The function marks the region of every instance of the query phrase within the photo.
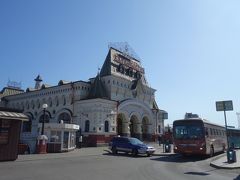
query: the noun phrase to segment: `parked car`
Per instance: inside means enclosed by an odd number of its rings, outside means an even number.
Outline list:
[[[109,144],[109,149],[111,150],[113,154],[118,154],[116,153],[121,152],[132,153],[132,155],[136,156],[139,154],[145,154],[148,156],[152,155],[155,151],[155,148],[151,146],[144,144],[143,142],[136,138],[126,137],[114,137]]]

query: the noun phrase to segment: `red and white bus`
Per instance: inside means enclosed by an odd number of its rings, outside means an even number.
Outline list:
[[[188,119],[176,120],[174,121],[173,126],[173,131],[174,151],[175,153],[179,153],[185,155],[197,154],[202,155],[207,155],[212,156],[217,152],[224,152],[224,151],[227,146],[226,131],[224,126],[217,125],[217,124],[210,123],[209,121],[199,118],[186,118]]]

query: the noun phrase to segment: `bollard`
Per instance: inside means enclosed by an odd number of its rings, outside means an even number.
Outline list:
[[[232,149],[231,149],[227,151],[227,161],[228,163],[232,163],[237,162],[236,155],[236,151]]]

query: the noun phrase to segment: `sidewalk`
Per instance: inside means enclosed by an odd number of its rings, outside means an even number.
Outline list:
[[[101,155],[105,153],[106,153],[107,147],[90,147],[86,148],[76,149],[74,150],[69,152],[57,153],[38,154],[20,155],[18,155],[18,159],[14,162],[31,161],[39,160],[54,159],[62,158],[77,157],[95,156]]]
[[[228,163],[227,160],[227,154],[225,153],[218,156],[214,158],[212,162],[209,164],[213,167],[221,169],[236,169],[240,168],[240,149],[236,150],[236,156],[237,162],[232,163]]]
[[[57,153],[39,154],[20,155],[18,155],[18,159],[14,162],[32,161],[39,160],[53,159],[64,158],[74,157],[78,157],[83,156],[81,157],[88,156],[95,156],[105,154],[110,152],[107,145],[103,147],[85,147],[80,149],[76,149],[73,151],[62,153]],[[147,143],[150,145],[154,147],[155,147],[156,150],[153,156],[168,156],[173,154],[173,148],[171,153],[165,153],[163,150],[163,145],[159,146],[159,144],[152,142],[154,143]]]

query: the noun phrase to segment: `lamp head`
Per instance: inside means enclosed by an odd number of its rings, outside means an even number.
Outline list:
[[[43,104],[42,107],[43,109],[47,109],[48,107],[48,105],[47,104]]]

